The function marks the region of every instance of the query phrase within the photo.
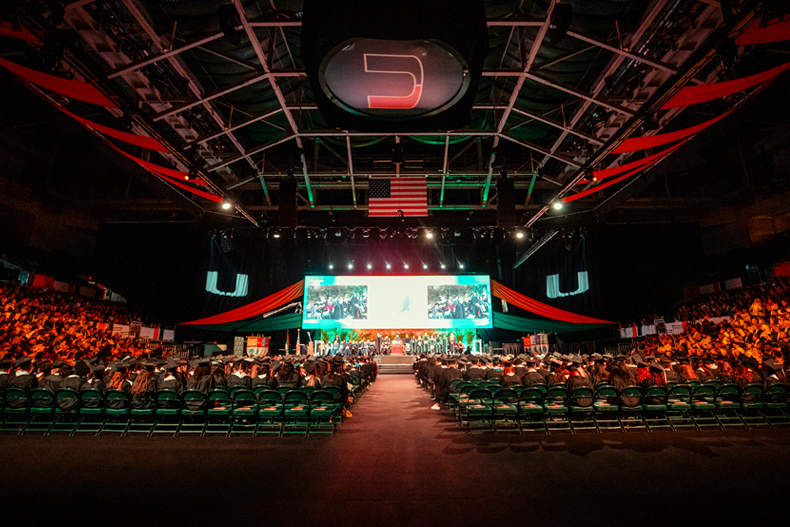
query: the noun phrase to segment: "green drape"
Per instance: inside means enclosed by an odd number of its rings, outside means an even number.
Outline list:
[[[262,318],[244,321],[231,322],[222,324],[192,325],[187,327],[212,331],[235,332],[241,331],[251,333],[256,333],[279,330],[301,328],[302,313],[293,313],[264,319]]]
[[[493,312],[493,326],[497,328],[532,333],[564,333],[591,330],[609,326],[612,324],[597,324],[575,323],[551,320],[546,320],[526,318],[502,313]]]

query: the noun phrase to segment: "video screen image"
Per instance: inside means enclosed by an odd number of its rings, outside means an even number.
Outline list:
[[[368,287],[364,285],[319,285],[317,286],[308,286],[307,291],[303,319],[310,320],[367,320],[367,297]]]
[[[483,319],[489,317],[488,285],[450,285],[428,286],[428,311],[427,315],[429,319]]]
[[[307,275],[305,279],[302,328],[354,328],[363,329],[386,328],[492,328],[492,317],[490,287],[490,277],[483,275],[405,275],[393,276],[371,275],[366,276],[354,275],[326,276]]]

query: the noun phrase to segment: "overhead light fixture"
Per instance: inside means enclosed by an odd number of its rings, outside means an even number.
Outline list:
[[[367,265],[367,269],[372,269],[372,264],[368,263]]]
[[[405,263],[404,265],[404,269],[409,269],[409,264]]]
[[[386,266],[387,269],[391,269],[391,264],[387,263]]]
[[[464,269],[464,265],[463,264],[459,264],[459,269]]]
[[[518,231],[516,234],[516,237],[520,239],[522,239],[524,237],[524,233],[522,231]]]
[[[333,264],[329,264],[328,268],[330,269],[330,270],[334,268]]]
[[[428,265],[427,264],[423,264],[423,269],[428,269]]]
[[[225,210],[226,210],[230,209],[232,205],[230,201],[226,200],[225,199],[222,203],[221,207]]]
[[[560,210],[563,208],[563,204],[561,200],[556,200],[552,205],[552,207],[556,210]]]
[[[442,263],[440,267],[442,268],[440,269],[444,269],[446,268],[445,264]]]
[[[280,238],[280,232],[281,231],[277,230],[273,233],[273,237],[276,238]]]
[[[433,235],[432,231],[428,230],[425,235],[426,235],[426,238],[430,238],[429,239],[433,237]]]
[[[348,269],[353,269],[354,266],[353,263],[349,263],[348,265]]]

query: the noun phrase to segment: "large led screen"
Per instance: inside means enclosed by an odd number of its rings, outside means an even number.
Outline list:
[[[401,328],[421,329],[440,328],[492,327],[489,277],[474,275],[452,276],[446,275],[434,276],[419,275],[415,276],[305,276],[302,328],[356,328],[360,329]]]

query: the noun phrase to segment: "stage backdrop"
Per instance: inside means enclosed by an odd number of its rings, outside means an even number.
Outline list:
[[[370,329],[389,327],[421,329],[426,328],[492,328],[489,276],[473,275],[402,275],[397,277],[391,276],[306,276],[302,327],[306,329],[315,328],[347,328]]]

